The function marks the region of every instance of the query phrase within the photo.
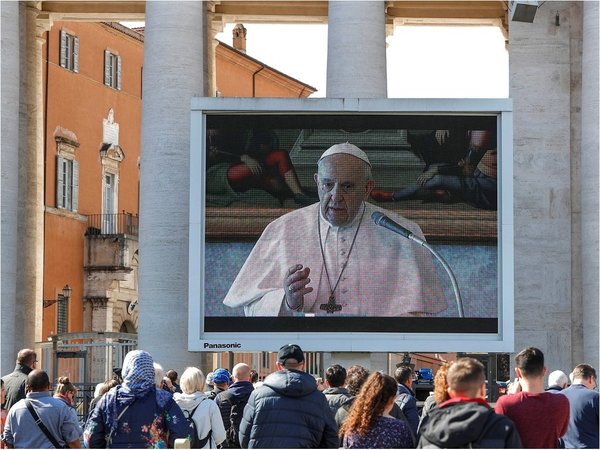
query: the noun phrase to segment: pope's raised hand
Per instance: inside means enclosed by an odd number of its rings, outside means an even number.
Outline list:
[[[305,295],[313,291],[313,288],[308,286],[311,281],[309,277],[310,272],[310,268],[297,264],[289,268],[283,281],[283,286],[285,293],[285,301],[288,308],[295,310],[299,310],[303,307]]]

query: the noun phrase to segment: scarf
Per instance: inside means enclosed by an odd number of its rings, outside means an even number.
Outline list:
[[[158,393],[155,384],[155,373],[153,364],[153,360],[150,354],[142,350],[134,350],[127,354],[123,363],[122,375],[123,377],[123,384],[112,389],[105,395],[106,399],[106,423],[112,436],[114,436],[118,426],[118,415],[122,412],[124,408],[131,404],[137,399],[143,398],[149,394],[155,396],[160,409],[163,410],[171,396],[166,397]]]

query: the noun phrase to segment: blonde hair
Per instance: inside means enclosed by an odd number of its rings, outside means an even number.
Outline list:
[[[57,384],[55,390],[55,394],[60,394],[65,395],[69,392],[71,392],[76,393],[78,389],[71,383],[68,377],[64,376],[57,378]]]
[[[193,367],[187,367],[183,373],[180,378],[180,386],[183,393],[187,394],[191,394],[195,392],[200,392],[204,391],[205,385],[205,377],[203,373],[199,368]]]

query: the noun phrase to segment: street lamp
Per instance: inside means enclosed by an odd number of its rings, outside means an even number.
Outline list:
[[[70,298],[70,297],[72,293],[72,288],[67,284],[62,288],[63,295],[66,299]]]

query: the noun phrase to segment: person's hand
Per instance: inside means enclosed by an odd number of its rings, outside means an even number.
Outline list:
[[[248,166],[251,172],[254,176],[259,176],[261,175],[263,170],[262,167],[259,162],[255,159],[245,154],[240,156],[240,158],[243,163]]]
[[[305,295],[313,291],[313,287],[307,287],[311,280],[309,279],[310,268],[298,264],[289,268],[283,282],[283,286],[285,293],[285,302],[288,307],[293,310],[298,310],[304,305],[304,296]]]
[[[435,135],[436,141],[437,141],[439,145],[444,145],[449,137],[449,130],[436,130]]]
[[[417,186],[419,187],[423,187],[427,181],[434,177],[438,172],[438,170],[437,166],[433,166],[420,175],[419,175],[416,181]]]

